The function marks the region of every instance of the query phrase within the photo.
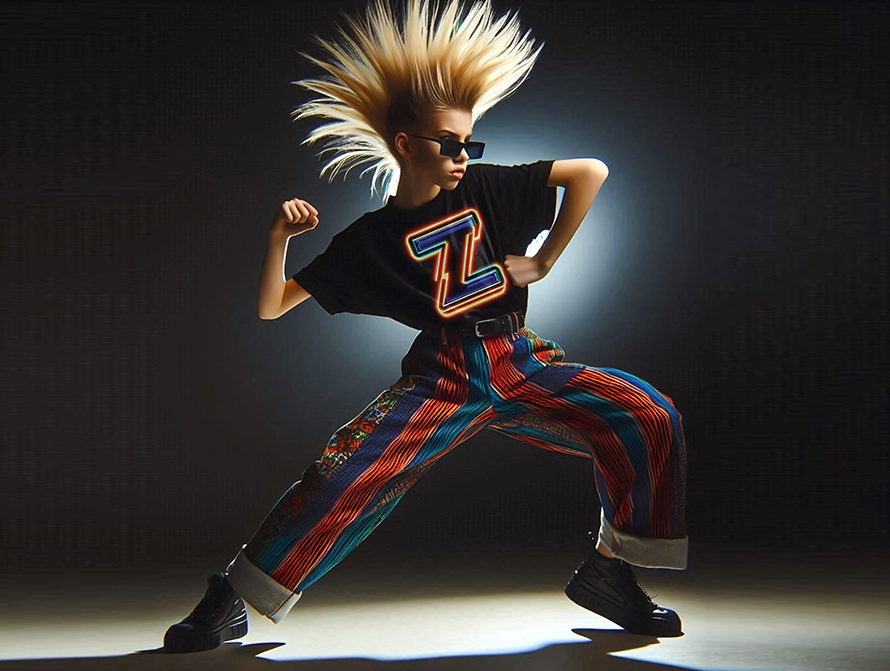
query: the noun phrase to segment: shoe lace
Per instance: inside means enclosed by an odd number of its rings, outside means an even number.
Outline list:
[[[216,615],[220,608],[221,604],[217,603],[216,604],[205,601],[202,601],[195,607],[189,616],[190,619],[200,621],[206,621],[211,619]]]
[[[652,606],[653,610],[658,608],[658,604],[654,602],[652,596],[650,596],[643,586],[638,584],[638,586],[642,596],[645,600],[648,605]]]
[[[207,621],[213,618],[227,602],[224,586],[220,583],[210,586],[205,594],[204,598],[200,601],[190,614],[188,619],[199,621]]]
[[[623,568],[627,573],[631,583],[636,586],[633,591],[642,603],[654,610],[659,608],[658,604],[654,602],[652,598],[642,585],[638,582],[630,569],[626,564],[622,562]]]

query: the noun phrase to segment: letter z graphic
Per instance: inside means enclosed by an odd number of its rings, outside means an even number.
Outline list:
[[[416,261],[423,261],[434,257],[436,262],[434,276],[436,284],[436,295],[435,308],[440,315],[447,318],[463,312],[481,304],[495,299],[506,291],[507,283],[503,268],[496,263],[474,271],[472,267],[476,242],[481,238],[483,227],[481,217],[476,209],[471,208],[408,234],[404,240],[409,253]],[[449,271],[451,247],[450,237],[461,233],[465,235],[462,247],[458,252],[462,252],[461,274],[457,282],[452,284]]]

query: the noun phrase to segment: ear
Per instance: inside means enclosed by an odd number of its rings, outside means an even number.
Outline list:
[[[396,150],[401,158],[406,159],[410,157],[411,149],[410,151],[409,137],[406,132],[399,131],[394,138],[394,143]]]

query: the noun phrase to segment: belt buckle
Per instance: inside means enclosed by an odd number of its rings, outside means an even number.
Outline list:
[[[477,338],[482,338],[486,336],[479,332],[479,324],[489,323],[498,320],[494,319],[487,319],[479,321],[474,324],[474,332]]]
[[[504,328],[508,328],[508,332],[513,332],[513,315],[511,314],[479,321],[474,324],[474,332],[477,337],[482,338],[487,336],[479,332],[479,325],[482,324],[494,323],[500,330],[495,333],[505,333]]]

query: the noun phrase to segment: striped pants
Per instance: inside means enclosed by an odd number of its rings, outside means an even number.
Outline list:
[[[304,590],[337,564],[384,520],[405,493],[441,456],[486,427],[546,449],[594,459],[595,481],[602,509],[598,541],[629,563],[642,566],[681,569],[686,567],[687,539],[685,532],[685,447],[681,419],[670,398],[637,377],[618,370],[565,363],[562,348],[524,327],[516,336],[448,339],[438,331],[421,331],[401,363],[402,377],[332,436],[319,460],[282,496],[227,569],[229,580],[244,600],[274,622],[280,622]]]

